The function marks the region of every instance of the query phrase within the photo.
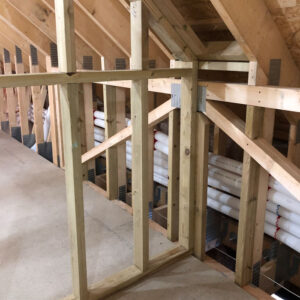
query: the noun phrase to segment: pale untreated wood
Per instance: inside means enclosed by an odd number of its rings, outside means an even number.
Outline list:
[[[24,135],[28,135],[29,133],[28,112],[30,103],[30,99],[25,87],[19,87],[21,88],[17,88],[17,93],[19,109],[20,121],[21,132],[22,140]],[[16,74],[23,74],[24,72],[24,64],[20,62],[18,63],[15,55],[15,68]]]
[[[299,169],[278,151],[267,141],[263,138],[258,138],[254,140],[250,139],[245,133],[245,123],[240,119],[223,104],[210,101],[207,101],[206,112],[207,117],[219,127],[245,151],[249,153],[253,158],[291,193],[300,201],[300,176]]]
[[[116,87],[104,85],[103,88],[104,112],[105,114],[105,139],[107,139],[114,135],[117,131],[116,120]],[[112,147],[106,150],[106,180],[108,197],[111,201],[118,198],[118,164],[117,147]]]
[[[206,116],[201,113],[197,113],[197,134],[196,141],[197,139],[196,150],[196,166],[195,203],[195,234],[194,253],[200,260],[204,261],[205,257],[206,233],[206,224],[207,202],[208,169],[208,162],[209,140],[209,129],[210,123]]]
[[[69,230],[71,241],[72,273],[73,289],[73,293],[76,299],[80,300],[84,300],[88,298],[87,283],[86,256],[83,195],[81,158],[81,152],[80,127],[79,109],[78,88],[78,84],[64,84],[60,86],[61,105],[64,141],[65,165],[66,189],[68,214]],[[60,72],[72,72],[76,71],[76,63],[74,39],[74,23],[73,0],[55,0],[56,17],[57,39],[59,66]]]
[[[148,99],[147,80],[143,79],[132,81],[131,94],[131,110],[132,132],[132,204],[133,208],[134,256],[134,265],[143,272],[148,268],[149,258],[149,236],[148,217],[149,195],[148,178],[149,174],[147,169],[148,165]],[[143,0],[130,1],[131,19],[131,69],[135,69],[144,70],[148,68],[148,12]]]
[[[167,226],[168,238],[172,241],[177,241],[179,234],[179,168],[180,134],[180,110],[176,109],[169,113],[169,139],[168,143],[169,147],[168,160],[168,209]]]
[[[127,140],[131,137],[132,133],[132,124],[119,132],[99,145],[93,148],[93,149],[82,155],[82,164],[89,160],[98,157],[110,147],[120,144]],[[166,101],[166,102],[155,109],[148,114],[148,127],[152,127],[154,126],[166,118],[167,118],[170,111],[174,110],[175,108],[171,106],[171,100]]]
[[[183,77],[181,87],[181,115],[180,119],[181,123],[180,132],[180,172],[179,195],[179,244],[189,250],[193,248],[194,244],[194,215],[195,193],[195,178],[194,174],[195,170],[195,147],[196,142],[195,138],[196,134],[196,122],[197,100],[197,92],[198,88],[197,84],[198,70],[198,62],[193,62],[193,75],[188,77]]]

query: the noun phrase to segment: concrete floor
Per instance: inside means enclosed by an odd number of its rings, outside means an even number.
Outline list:
[[[0,300],[7,300],[49,300],[61,298],[71,293],[71,271],[65,195],[64,175],[63,171],[9,137],[5,134],[0,132],[0,275]],[[107,200],[89,186],[84,185],[85,214],[88,278],[89,284],[96,282],[132,264],[132,216],[115,204]],[[207,299],[208,295],[213,299],[252,299],[245,292],[237,287],[221,274],[195,259],[190,257],[154,275],[137,285],[115,295],[110,299],[189,299]],[[150,229],[150,256],[156,255],[170,248],[172,244],[161,234]],[[226,295],[223,289],[226,288]]]

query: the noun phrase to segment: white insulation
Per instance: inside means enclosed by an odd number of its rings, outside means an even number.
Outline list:
[[[240,198],[243,163],[222,156],[209,153],[209,157],[207,203],[208,206],[229,216],[237,220],[239,217]],[[265,233],[277,239],[300,253],[300,202],[292,195],[278,182],[270,176],[269,187],[264,229]],[[168,135],[159,131],[155,131],[154,138],[154,181],[165,186],[168,186]],[[103,142],[104,138],[104,114],[101,112],[95,112],[95,128],[95,143]],[[128,168],[131,169],[132,153],[131,141],[126,141],[126,163]]]

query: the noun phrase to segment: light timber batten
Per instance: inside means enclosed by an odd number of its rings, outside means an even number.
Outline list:
[[[141,271],[145,271],[148,267],[149,259],[149,243],[148,210],[149,201],[148,178],[149,174],[147,169],[148,165],[148,100],[147,80],[142,79],[132,81],[131,92],[131,109],[132,131],[132,196],[134,235],[134,263]],[[143,1],[140,0],[130,1],[131,19],[131,69],[137,69],[144,70],[148,68],[148,12]]]
[[[194,247],[194,225],[195,181],[194,173],[195,169],[195,166],[193,162],[195,158],[195,141],[197,101],[197,93],[198,89],[197,85],[198,75],[198,61],[193,61],[193,72],[191,76],[182,78],[181,93],[180,140],[180,168],[179,199],[179,244],[189,250]]]
[[[197,113],[197,134],[196,141],[197,139],[196,149],[197,153],[196,160],[196,165],[195,204],[195,232],[194,255],[204,262],[205,257],[206,235],[206,228],[207,200],[208,171],[208,162],[209,140],[209,127],[210,123],[206,116],[201,113]]]
[[[108,148],[122,143],[130,138],[132,134],[132,124],[120,131],[116,134],[105,141],[102,144],[95,147],[93,149],[82,155],[82,164],[89,160],[97,157],[103,153]],[[168,117],[168,115],[171,111],[175,109],[175,108],[171,106],[171,100],[168,100],[160,106],[155,109],[148,114],[148,127],[152,127]]]
[[[73,293],[76,299],[83,300],[88,298],[87,283],[86,256],[84,218],[83,192],[82,179],[82,170],[80,158],[81,154],[79,107],[78,88],[78,84],[61,84],[60,89],[61,104],[63,127],[64,143],[66,188],[69,228],[71,243],[72,270]],[[72,72],[76,71],[76,64],[74,38],[74,29],[73,0],[55,0],[57,37],[59,68],[61,72]]]

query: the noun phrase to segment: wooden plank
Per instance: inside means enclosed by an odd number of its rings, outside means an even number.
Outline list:
[[[3,129],[2,126],[2,122],[8,121],[7,120],[6,112],[7,110],[6,104],[6,99],[4,93],[4,89],[2,88],[0,88],[0,128]],[[0,74],[2,74],[2,70],[0,67]]]
[[[223,155],[223,157],[226,153],[226,142],[227,138],[224,132],[219,128],[215,125],[214,126],[214,131],[213,148],[213,152],[214,154]]]
[[[186,61],[193,59],[195,59],[195,55],[190,48],[175,29],[173,25],[163,14],[160,10],[156,3],[152,0],[146,0],[145,3],[151,14],[149,21],[149,24],[151,28],[155,33],[164,43],[171,51],[173,56],[176,58]]]
[[[207,202],[208,169],[208,162],[209,140],[209,131],[210,123],[208,119],[201,113],[197,113],[197,126],[196,167],[196,182],[195,187],[196,191],[195,202],[195,236],[194,253],[200,260],[204,261],[205,257],[206,235],[206,224]]]
[[[154,182],[153,178],[154,174],[154,128],[150,127],[149,129],[148,127],[148,190],[149,196],[148,195],[149,206],[149,210],[151,205],[153,209],[154,191]],[[152,111],[155,107],[155,94],[150,92],[148,92],[148,112]]]
[[[34,131],[36,144],[37,148],[37,152],[39,152],[40,144],[44,143],[43,119],[43,112],[44,102],[45,98],[42,98],[42,94],[41,87],[38,85],[31,87],[32,101],[33,105],[34,125]],[[34,63],[33,64],[32,54],[29,58],[30,66],[30,72],[33,73],[39,73],[39,65]]]
[[[253,258],[255,238],[255,231],[256,221],[262,224],[262,236],[264,232],[264,221],[265,209],[267,198],[268,182],[261,182],[257,181],[260,174],[260,165],[246,152],[244,152],[242,182],[240,200],[240,207],[238,233],[236,264],[235,282],[241,286],[244,286],[251,283],[252,275]],[[246,123],[245,134],[251,139],[255,139],[258,137],[262,136],[262,131],[264,110],[258,107],[248,106],[246,116]],[[256,62],[250,62],[248,85],[254,85],[260,80],[262,85],[266,81],[264,76],[259,76],[259,68]],[[261,201],[260,208],[262,209],[261,220],[257,220],[257,210],[259,201]],[[259,196],[259,185],[264,185],[265,192],[264,194],[265,198]],[[261,252],[257,262],[260,262],[262,253]],[[267,178],[268,180],[268,174],[266,174]]]
[[[87,16],[85,11],[82,5],[78,1],[74,1],[74,10],[75,30],[76,38],[77,52],[81,51],[81,57],[84,55],[93,56],[95,64],[95,69],[100,69],[100,57],[105,57],[106,61],[106,65],[107,69],[114,69],[114,62],[115,58],[122,57],[126,56],[126,55],[111,38],[103,27],[98,26]],[[79,49],[82,47],[79,43],[80,40],[92,50],[94,54],[90,53],[85,53]],[[54,0],[42,0],[48,7],[49,9],[54,10]],[[94,37],[97,36],[97,39]]]
[[[230,0],[211,0],[211,2],[233,35],[244,51],[250,61],[257,61],[267,77],[269,73],[269,65],[270,59],[277,58],[281,59],[282,64],[281,69],[281,74],[280,85],[287,86],[299,86],[300,80],[300,72],[295,63],[287,47],[285,42],[278,29],[264,1],[259,0],[247,1],[239,1],[236,3]]]
[[[168,239],[174,242],[178,240],[179,232],[179,161],[180,139],[180,110],[176,109],[171,111],[169,115],[169,138],[168,145],[169,143],[168,166],[168,212],[167,223]]]
[[[60,161],[59,154],[59,149],[58,130],[56,116],[57,116],[56,107],[55,91],[55,87],[53,86],[48,86],[49,110],[50,108],[50,130],[52,146],[52,151],[53,163],[58,166],[59,166],[59,159]],[[52,67],[51,60],[50,56],[47,56],[46,59],[47,72],[53,72]]]
[[[80,140],[80,134],[78,128],[80,128],[79,117],[78,84],[61,84],[60,89],[64,142],[66,188],[69,228],[71,243],[72,271],[73,293],[76,299],[83,300],[88,298],[87,283],[86,256],[84,218],[83,193],[82,177]],[[56,18],[57,39],[59,66],[60,71],[65,72],[76,72],[76,63],[74,41],[74,23],[73,0],[55,0]]]
[[[299,168],[300,168],[300,143],[297,143],[297,137],[296,139],[298,133],[296,132],[300,129],[298,129],[298,125],[294,124],[290,124],[289,136],[288,149],[288,153],[287,157]]]
[[[104,112],[105,112],[105,140],[116,134],[117,130],[116,121],[116,87],[104,85],[103,88]],[[108,198],[111,200],[118,199],[118,156],[117,147],[112,147],[106,150],[106,179]]]
[[[131,109],[132,131],[132,192],[133,220],[134,244],[134,265],[143,272],[147,269],[149,261],[149,238],[148,215],[149,195],[148,180],[148,125],[148,99],[147,80],[132,80],[131,95]],[[143,0],[130,1],[131,19],[131,69],[136,69],[143,70],[148,68],[148,12]]]
[[[111,294],[132,284],[142,278],[157,271],[161,268],[166,266],[187,256],[190,253],[182,247],[178,246],[178,247],[171,249],[160,255],[150,260],[149,264],[149,268],[143,272],[140,269],[133,265],[103,280],[102,282],[92,285],[90,289],[90,295],[89,300],[95,300],[103,298]]]
[[[126,157],[126,144],[124,143],[117,146],[118,165],[117,169],[118,175],[118,199],[125,200],[126,196],[127,188],[127,180]],[[116,131],[119,132],[127,126],[126,121],[126,90],[122,88],[117,87],[116,90]]]
[[[207,101],[206,106],[206,114],[209,119],[215,123],[232,139],[247,152],[266,170],[288,190],[300,201],[300,176],[299,169],[263,138],[258,138],[254,140],[250,139],[245,133],[245,123],[232,112],[222,104],[214,102]]]
[[[24,135],[28,135],[29,133],[28,112],[30,104],[30,99],[25,87],[24,87],[17,88],[18,105],[19,107],[20,122],[22,141]],[[16,74],[23,74],[24,72],[24,67],[22,55],[22,51],[19,55],[22,61],[18,61],[17,56],[15,56],[15,68]],[[18,51],[21,51],[20,48]]]
[[[124,142],[130,138],[132,134],[132,124],[119,132],[91,150],[86,153],[82,155],[82,164],[89,160],[95,158],[99,156],[109,148],[120,144]],[[171,106],[171,100],[169,100],[164,103],[152,111],[148,115],[148,127],[152,127],[159,123],[163,120],[168,117],[168,115],[171,111],[175,109],[175,108]]]
[[[193,248],[194,244],[194,215],[195,193],[195,163],[194,165],[196,142],[195,137],[196,127],[197,93],[198,62],[193,62],[193,72],[192,76],[186,77],[182,77],[181,82],[181,114],[180,121],[181,119],[180,138],[180,172],[179,195],[179,244],[189,250]]]
[[[82,71],[70,73],[63,73],[65,72],[51,74],[51,73],[9,75],[1,76],[0,79],[0,87],[19,87],[23,86],[46,85],[61,84],[76,83],[80,83],[103,82],[104,85],[108,81],[137,80],[156,78],[163,78],[187,76],[192,72],[190,68],[185,69],[162,69],[140,70],[96,71]]]
[[[5,93],[6,93],[7,105],[8,118],[9,122],[10,134],[11,132],[11,128],[17,126],[16,114],[17,102],[17,97],[14,92],[14,88],[6,88]],[[12,74],[12,66],[10,58],[10,54],[5,48],[4,52],[3,61],[4,74]]]
[[[244,84],[232,84],[216,82],[203,82],[199,81],[198,86],[205,86],[207,90],[207,99],[221,102],[225,102],[237,104],[249,105],[274,109],[286,110],[289,111],[300,112],[300,90],[296,88],[271,87],[265,86],[251,86]],[[168,79],[150,79],[148,83],[148,90],[152,92],[171,94],[171,84],[174,83],[180,84],[180,80]],[[107,84],[126,88],[130,88],[131,86],[130,82],[124,81],[106,82],[104,83]],[[1,80],[0,85],[1,87]]]

